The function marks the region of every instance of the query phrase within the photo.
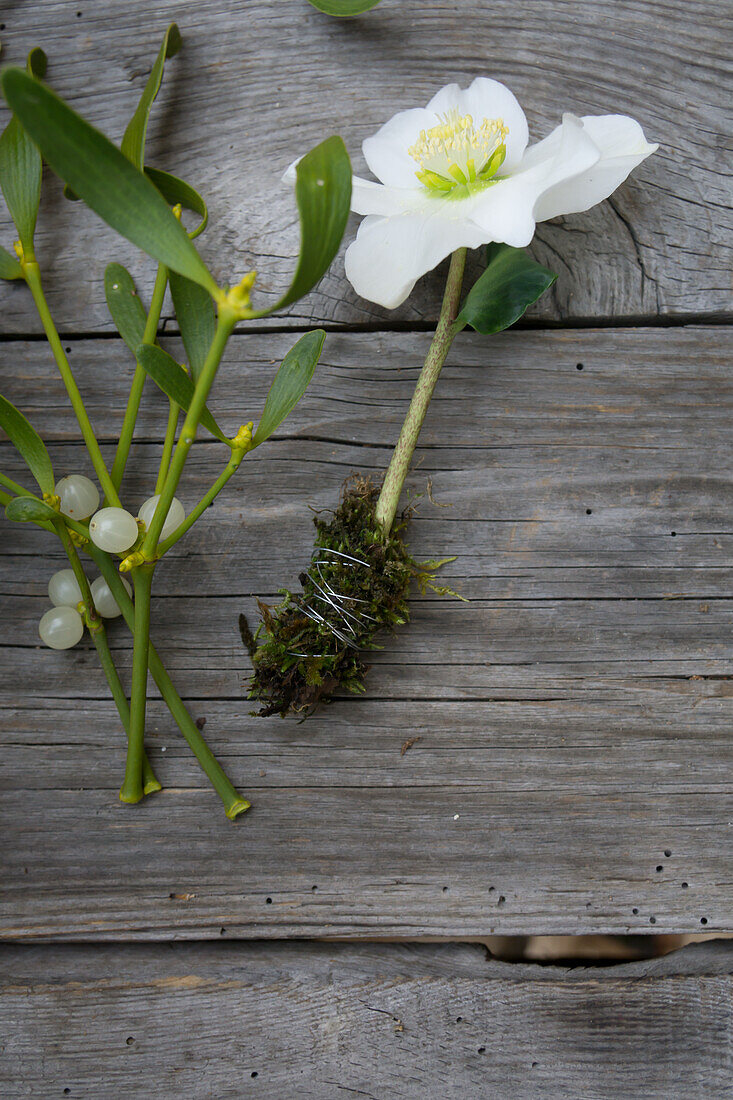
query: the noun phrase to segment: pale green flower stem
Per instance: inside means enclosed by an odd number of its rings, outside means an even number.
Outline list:
[[[40,269],[35,260],[25,259],[22,264],[26,282],[31,292],[46,335],[74,411],[96,474],[106,498],[114,506],[122,506],[116,487],[106,467],[96,438],[47,304],[41,282]]]
[[[403,485],[409,471],[412,458],[434,389],[454,337],[459,329],[455,324],[460,305],[461,291],[467,250],[462,248],[455,251],[452,256],[438,324],[419,378],[384,480],[376,508],[375,517],[385,536],[389,534],[394,521]]]
[[[81,592],[85,621],[99,657],[101,665],[117,708],[121,722],[129,740],[130,720],[129,704],[110,651],[102,618],[96,610],[88,581],[77,551],[72,541],[63,518],[59,516],[58,520],[53,526],[63,546]],[[155,775],[146,754],[144,754],[142,764],[142,790],[145,795],[161,790],[162,786]]]
[[[138,362],[135,370],[111,473],[111,479],[117,490],[121,484],[133,437],[146,376],[146,372]],[[161,263],[158,268],[149,310],[142,340],[143,344],[155,344],[158,327],[168,280],[168,269]]]

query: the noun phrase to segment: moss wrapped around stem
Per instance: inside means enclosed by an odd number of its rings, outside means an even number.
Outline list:
[[[375,514],[380,487],[358,475],[348,481],[341,502],[329,521],[315,517],[317,533],[314,552],[308,570],[300,575],[301,594],[283,591],[284,600],[275,608],[260,602],[262,621],[255,637],[250,634],[244,616],[239,617],[243,639],[252,656],[254,672],[249,686],[249,698],[262,704],[260,716],[296,714],[307,715],[321,702],[329,700],[337,689],[363,693],[366,669],[362,651],[376,648],[375,637],[381,630],[392,630],[409,620],[408,594],[413,580],[433,588],[432,572],[441,562],[416,563],[402,538],[409,519],[409,509],[385,536]]]

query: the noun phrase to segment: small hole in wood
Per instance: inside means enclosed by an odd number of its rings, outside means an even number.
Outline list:
[[[266,904],[272,904],[272,898],[270,897],[266,897],[265,902],[266,900]]]
[[[689,884],[685,881],[684,880],[681,884],[681,888],[683,889],[687,889]]]
[[[506,899],[503,895],[501,895],[498,900],[497,905],[497,907],[502,907],[505,905]]]
[[[657,865],[655,869],[657,873],[659,873],[663,871],[663,865]]]
[[[312,892],[316,892],[318,890],[318,886],[317,885],[313,885],[311,888]]]
[[[670,849],[665,849],[664,852],[664,856],[667,858],[671,857],[672,853]]]
[[[488,891],[490,893],[496,892],[495,891],[495,887],[493,886],[489,886]]]
[[[442,888],[442,892],[445,893],[447,893],[449,889],[448,886],[443,886]]]
[[[584,365],[582,363],[578,363],[577,365],[576,363],[576,368],[578,371],[582,371],[584,369]]]
[[[586,515],[591,515],[592,513],[592,509],[588,508],[586,510]]]
[[[77,11],[76,13],[76,17],[79,18],[83,17],[82,16],[82,12],[81,11]]]
[[[458,1016],[457,1018],[456,1016],[456,1023],[461,1023],[463,1019],[462,1016]]]
[[[649,918],[649,923],[652,924],[656,924],[656,917],[653,916]]]
[[[671,537],[676,537],[676,531],[671,531],[670,533]]]
[[[253,1078],[253,1079],[258,1077],[258,1072],[256,1071],[252,1071],[250,1076]]]
[[[632,914],[634,915],[638,915],[639,911],[639,909],[635,907],[633,908],[632,909]]]
[[[71,347],[66,347],[65,350],[65,352],[67,355],[71,353]]]
[[[705,917],[702,917],[700,920],[701,925],[707,925],[708,921],[709,920]]]
[[[225,927],[221,927],[220,930],[220,935],[222,935],[222,936],[226,934],[226,930]]]
[[[534,1060],[531,1064],[531,1068],[535,1068],[538,1067],[539,1063],[535,1061]]]
[[[478,1053],[481,1055],[485,1054],[486,1049],[485,1046],[482,1046],[478,1048]]]
[[[126,1046],[130,1046],[134,1044],[135,1040],[133,1036],[128,1036],[126,1040]]]

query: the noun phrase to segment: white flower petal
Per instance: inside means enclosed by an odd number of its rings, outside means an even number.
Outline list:
[[[294,187],[297,179],[296,170],[299,163],[302,157],[299,157],[290,164],[281,178],[283,182]]]
[[[432,98],[426,109],[440,115],[453,108],[457,108],[462,115],[470,114],[477,127],[485,119],[502,118],[509,131],[506,141],[507,154],[499,173],[502,177],[514,170],[519,164],[528,142],[528,128],[525,115],[515,96],[504,84],[489,78],[479,77],[464,91],[456,84],[447,85]]]
[[[403,188],[393,188],[354,176],[352,182],[351,210],[359,214],[389,216],[423,208],[431,199],[421,187]]]
[[[535,210],[536,221],[543,221],[559,215],[584,211],[608,197],[640,163],[657,150],[658,145],[647,143],[640,125],[630,117],[618,115],[584,116],[581,120],[585,132],[598,148],[600,156],[596,163],[580,173],[575,178],[551,187],[538,199]],[[528,151],[527,156],[547,143],[556,142],[561,126],[543,141]]]
[[[486,232],[486,239],[506,243],[516,247],[523,247],[529,243],[534,233],[538,207],[547,192],[555,189],[559,192],[572,185],[573,180],[596,164],[600,157],[599,150],[585,130],[580,120],[569,114],[565,114],[561,125],[548,138],[527,150],[519,170],[511,177],[500,181],[477,195],[471,200],[470,218]]]
[[[408,151],[418,138],[422,129],[428,129],[436,124],[437,120],[434,114],[424,108],[416,108],[400,112],[387,122],[372,136],[364,141],[362,147],[367,164],[371,172],[386,185],[398,188],[411,188],[416,186],[416,172],[419,167]]]
[[[446,204],[434,199],[429,210],[390,217],[367,217],[360,226],[356,239],[346,251],[345,267],[347,277],[359,296],[393,310],[407,298],[418,279],[459,247],[477,247],[484,241],[481,231],[463,218],[446,217]]]

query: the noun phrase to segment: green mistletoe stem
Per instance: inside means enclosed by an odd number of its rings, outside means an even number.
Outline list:
[[[111,473],[112,480],[116,488],[120,486],[129,454],[144,386],[146,373],[138,362],[135,370]],[[168,280],[168,269],[161,263],[158,268],[149,310],[142,340],[143,344],[155,344],[158,327]]]
[[[250,803],[237,792],[214,756],[177,692],[152,642],[149,644],[149,668],[160,693],[189,746],[223,803],[227,817],[233,819],[250,808]],[[90,543],[86,548],[99,568],[121,610],[129,629],[134,632],[135,618],[134,606],[121,580],[116,565],[108,555]]]
[[[250,446],[234,447],[228,464],[214,483],[196,506],[173,533],[160,543],[158,547],[158,553],[161,557],[178,541],[208,508],[231,477],[235,474]]]
[[[376,520],[385,536],[389,534],[395,517],[401,492],[436,383],[456,332],[454,325],[458,312],[467,250],[462,248],[455,251],[452,256],[439,318],[433,338],[387,471],[376,507]]]
[[[144,563],[132,570],[135,597],[134,612],[132,680],[130,707],[130,723],[126,766],[124,779],[120,793],[120,800],[127,803],[139,802],[143,795],[142,774],[147,688],[151,590],[154,568],[153,563]]]
[[[156,554],[160,534],[183,471],[190,448],[195,438],[200,418],[204,410],[207,398],[217,372],[228,339],[236,323],[237,316],[228,309],[219,307],[217,325],[213,340],[197,382],[161,492],[157,507],[140,549],[143,558],[151,562]]]
[[[109,648],[104,624],[95,607],[88,580],[77,551],[72,541],[64,521],[60,516],[54,527],[63,546],[81,592],[85,620],[96,649],[122,724],[129,741],[130,721],[130,710],[127,698]],[[143,754],[142,775],[143,791],[146,795],[162,789],[154,773],[146,754]]]
[[[26,490],[18,483],[4,474],[0,473],[0,483],[17,495],[23,496],[28,495]],[[12,498],[8,497],[8,502]]]
[[[102,457],[100,449],[76,383],[47,304],[42,286],[39,265],[34,261],[22,260],[22,266],[26,282],[30,289],[42,324],[78,422],[85,443],[96,474],[107,500],[114,506],[120,506],[120,498]]]
[[[155,494],[159,494],[163,487],[168,471],[175,441],[175,436],[178,423],[180,408],[173,400],[169,398],[169,413],[160,464],[155,487]]]
[[[130,711],[128,701],[110,651],[104,626],[91,633],[96,648],[122,723],[129,740],[130,720]],[[143,753],[142,776],[143,794],[147,795],[160,791],[162,787],[153,770],[146,753]]]
[[[149,648],[150,601],[153,576],[160,534],[177,487],[191,446],[196,436],[199,421],[229,336],[236,322],[236,316],[228,309],[220,307],[217,326],[208,355],[196,384],[180,437],[161,491],[157,507],[138,554],[138,562],[132,570],[135,589],[132,690],[130,707],[131,721],[125,777],[119,797],[123,802],[137,802],[142,796],[142,758],[143,754]]]

